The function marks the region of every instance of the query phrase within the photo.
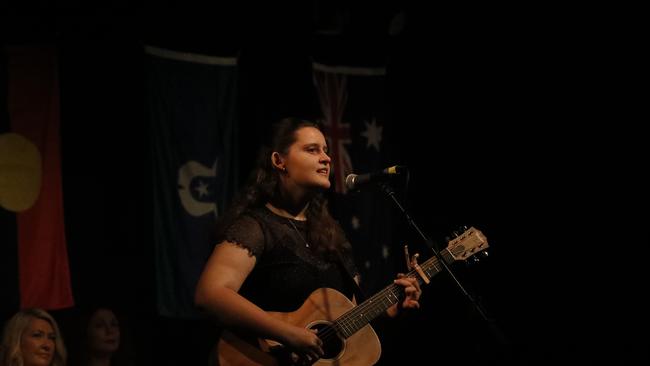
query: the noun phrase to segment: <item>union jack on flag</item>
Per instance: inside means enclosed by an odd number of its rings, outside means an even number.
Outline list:
[[[325,71],[314,66],[314,81],[319,97],[320,104],[324,117],[324,125],[330,151],[330,156],[332,160],[332,169],[334,176],[334,188],[337,193],[345,194],[347,191],[345,184],[345,176],[353,171],[352,161],[346,146],[352,144],[352,139],[350,129],[350,124],[342,121],[347,100],[347,76],[343,74]]]
[[[347,238],[353,246],[363,246],[363,250],[355,251],[355,259],[366,290],[372,291],[382,288],[395,272],[390,251],[395,244],[393,238],[392,211],[388,200],[378,199],[376,193],[369,189],[349,194],[345,184],[345,177],[352,172],[375,171],[394,163],[394,153],[395,141],[392,136],[393,126],[389,123],[387,111],[389,106],[386,88],[386,68],[382,66],[371,66],[347,65],[342,62],[337,64],[329,65],[313,62],[313,81],[319,99],[325,134],[328,139],[331,157],[333,193],[330,197],[330,208],[346,233]]]

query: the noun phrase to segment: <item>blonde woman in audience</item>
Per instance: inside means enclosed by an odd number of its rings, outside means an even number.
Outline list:
[[[53,317],[44,310],[36,308],[20,310],[8,321],[4,329],[0,349],[0,366],[65,366],[67,357],[66,351],[59,327]]]

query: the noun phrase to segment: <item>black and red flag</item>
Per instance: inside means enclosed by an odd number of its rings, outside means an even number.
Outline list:
[[[2,67],[2,88],[0,118],[0,226],[2,233],[0,237],[0,259],[3,311],[14,311],[18,308],[37,307],[47,309],[59,309],[73,306],[73,300],[65,233],[61,174],[59,92],[56,49],[51,46],[13,46],[4,48]]]

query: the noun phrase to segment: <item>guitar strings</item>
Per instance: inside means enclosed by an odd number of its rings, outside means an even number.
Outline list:
[[[328,340],[334,337],[338,338],[336,326],[338,325],[341,331],[341,333],[345,333],[346,328],[352,329],[356,327],[352,321],[345,319],[353,316],[362,311],[364,312],[370,307],[375,305],[368,303],[367,304],[359,306],[353,308],[341,316],[337,322],[337,320],[333,321],[331,326],[321,333],[318,333],[319,338],[320,338],[324,341]],[[387,292],[391,292],[393,296],[397,298],[394,291],[398,287],[395,285],[390,285],[385,288],[374,296],[371,298],[380,297],[384,297]],[[353,333],[344,338],[350,337]]]
[[[355,317],[360,313],[366,313],[368,309],[376,304],[378,302],[367,301],[353,308],[338,318],[339,320],[333,321],[333,324],[337,325],[342,328],[341,331],[344,332],[346,326],[351,329],[356,327],[351,320],[346,320],[346,318]],[[395,293],[398,286],[393,284],[393,285],[388,286],[378,293],[373,296],[369,300],[377,298],[388,298],[388,293],[392,294],[399,302],[399,297]],[[337,336],[336,326],[330,326],[330,327],[318,335],[324,341],[329,339],[333,336]],[[437,258],[433,257],[431,259],[432,265],[439,271],[437,264],[438,264]],[[414,276],[420,280],[416,275],[416,271],[412,270],[406,276]]]
[[[355,317],[359,312],[366,313],[369,308],[376,305],[377,301],[365,301],[364,303],[351,309],[336,320],[333,321],[331,326],[328,326],[326,330],[319,334],[319,337],[324,341],[328,340],[333,336],[338,338],[336,327],[338,325],[343,333],[346,327],[351,329],[357,326],[353,324],[353,320],[347,320],[347,318]],[[369,300],[381,298],[387,298],[388,292],[393,295],[393,297],[399,301],[398,294],[395,293],[399,286],[393,284],[388,286],[372,297]],[[435,257],[433,257],[422,264],[427,267],[436,269],[436,274],[442,269],[438,267],[440,261]],[[408,276],[412,276],[416,278],[420,281],[420,278],[417,274],[416,270],[412,270],[405,275]],[[445,254],[450,255],[451,253],[443,253],[441,255],[445,256]],[[348,337],[355,333],[353,331]],[[366,319],[366,323],[370,322]],[[432,262],[429,265],[428,262]]]

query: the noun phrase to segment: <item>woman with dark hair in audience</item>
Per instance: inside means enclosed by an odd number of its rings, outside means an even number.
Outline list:
[[[127,359],[124,344],[123,324],[121,323],[112,307],[106,306],[95,306],[82,309],[77,326],[77,337],[72,345],[76,347],[73,348],[72,363],[75,366],[109,366],[130,365],[131,361]]]

